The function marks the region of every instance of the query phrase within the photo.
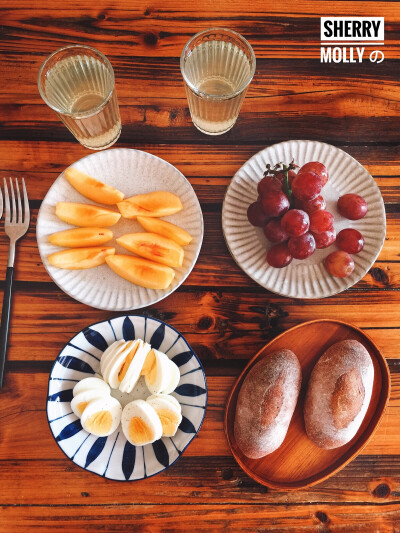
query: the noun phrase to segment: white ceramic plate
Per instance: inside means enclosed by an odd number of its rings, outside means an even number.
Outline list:
[[[68,458],[83,469],[109,479],[124,481],[134,481],[150,477],[161,472],[170,466],[177,460],[199,431],[204,418],[207,402],[207,387],[205,375],[201,363],[183,336],[168,324],[153,318],[134,315],[118,317],[89,326],[74,336],[60,352],[54,363],[49,379],[46,411],[50,429],[58,445]],[[172,395],[181,403],[182,413],[182,421],[174,437],[164,437],[153,443],[143,446],[133,446],[128,442],[119,426],[114,433],[106,437],[97,437],[83,429],[79,418],[72,412],[71,403],[73,396],[73,387],[82,379],[100,373],[100,359],[104,350],[117,339],[131,340],[137,338],[141,338],[166,354],[179,367],[180,380]],[[146,399],[150,394],[142,377],[131,393],[125,394],[113,389],[111,394],[119,400],[123,406],[134,399]]]
[[[117,275],[106,264],[87,270],[66,270],[53,267],[47,261],[48,255],[62,249],[48,242],[49,235],[72,227],[58,219],[55,213],[56,203],[61,201],[96,204],[79,194],[66,180],[63,173],[57,178],[44,199],[40,208],[37,221],[37,238],[40,255],[44,265],[54,282],[71,297],[89,306],[114,311],[134,310],[154,303],[166,297],[180,286],[192,270],[199,254],[203,237],[203,219],[201,209],[196,195],[190,184],[180,171],[165,161],[151,154],[133,149],[116,148],[95,153],[85,157],[71,165],[103,182],[124,192],[126,197],[158,190],[167,190],[178,195],[183,203],[183,210],[175,215],[162,218],[186,229],[193,237],[192,243],[184,247],[185,253],[183,267],[175,269],[176,275],[170,287],[165,290],[157,290],[142,288],[127,281]],[[115,238],[105,245],[116,247],[116,253],[131,254],[127,250],[117,244],[114,239],[128,232],[144,231],[137,221],[120,218],[120,222],[111,227]]]
[[[294,140],[281,143],[268,147],[256,154],[243,165],[234,176],[227,190],[223,206],[222,217],[224,235],[229,249],[234,259],[244,272],[263,287],[275,293],[294,298],[322,298],[338,293],[350,287],[359,281],[371,267],[383,246],[386,230],[386,220],[383,199],[373,178],[362,165],[347,153],[331,145],[315,141]],[[294,260],[286,268],[278,269],[269,266],[266,261],[266,252],[270,245],[264,235],[262,229],[253,227],[247,220],[247,207],[257,199],[257,184],[262,178],[267,163],[274,165],[279,162],[289,163],[292,159],[300,166],[310,161],[319,161],[326,165],[329,175],[329,179],[322,192],[327,204],[327,208],[334,216],[336,233],[345,228],[354,228],[360,231],[365,239],[364,249],[358,254],[352,256],[356,267],[351,276],[344,278],[335,278],[328,273],[323,264],[324,258],[337,248],[335,244],[325,249],[317,250],[306,261]],[[355,193],[361,195],[367,201],[368,211],[365,217],[357,221],[351,221],[341,216],[337,210],[336,205],[338,198],[347,193]]]

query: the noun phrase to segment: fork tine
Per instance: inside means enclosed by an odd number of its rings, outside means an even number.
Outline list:
[[[5,178],[3,178],[4,186],[4,195],[5,195],[4,199],[5,205],[5,224],[10,223],[10,215],[11,217],[10,210],[10,204],[8,190],[7,183]]]
[[[17,215],[17,219],[16,221],[20,224],[23,222],[22,217],[22,205],[19,187],[17,178],[15,178],[16,197],[17,199],[17,209],[16,213]]]
[[[30,215],[29,204],[26,186],[25,185],[25,181],[23,177],[22,180],[23,191],[24,201],[24,223],[25,225],[29,224],[30,219]]]
[[[11,200],[11,223],[14,224],[17,222],[16,211],[16,206],[14,190],[12,182],[12,178],[10,176],[9,180],[10,180]]]

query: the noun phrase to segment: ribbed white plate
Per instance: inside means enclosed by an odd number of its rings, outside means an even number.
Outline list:
[[[275,293],[294,298],[322,298],[338,293],[350,287],[359,281],[371,267],[383,246],[386,230],[386,220],[383,199],[373,178],[362,165],[347,153],[333,146],[317,141],[295,140],[273,145],[257,153],[242,166],[233,178],[227,190],[223,206],[222,217],[224,235],[229,249],[237,264],[255,281],[265,288]],[[269,266],[266,261],[266,252],[270,245],[264,235],[262,229],[253,227],[247,220],[247,206],[257,199],[257,184],[262,178],[267,163],[274,165],[279,162],[289,163],[292,159],[300,166],[311,161],[319,161],[326,165],[329,175],[329,180],[322,192],[327,204],[327,208],[334,216],[334,226],[337,234],[343,228],[355,228],[363,234],[365,241],[364,249],[358,254],[352,256],[356,267],[351,276],[344,278],[335,278],[328,273],[323,264],[324,258],[333,251],[338,249],[335,244],[325,249],[315,251],[313,255],[306,260],[294,260],[286,268],[278,269]],[[368,214],[361,220],[351,221],[341,216],[336,207],[338,198],[347,193],[355,193],[360,195],[368,202]]]
[[[115,148],[86,156],[72,165],[78,169],[124,192],[126,197],[158,190],[167,190],[178,195],[183,203],[183,211],[163,219],[182,227],[193,236],[192,242],[184,247],[185,253],[183,267],[175,269],[176,275],[170,287],[166,290],[156,290],[139,287],[118,276],[106,264],[87,270],[66,270],[56,268],[48,264],[47,255],[62,249],[51,244],[48,240],[49,234],[73,227],[58,219],[55,213],[56,203],[61,201],[87,203],[94,203],[84,197],[72,187],[61,173],[49,190],[40,208],[37,223],[37,238],[40,255],[44,265],[54,282],[71,297],[89,306],[107,310],[122,311],[138,309],[152,304],[164,298],[179,287],[192,270],[199,254],[203,238],[203,219],[201,210],[196,194],[184,175],[169,163],[151,154],[134,149]],[[144,231],[137,221],[121,218],[117,224],[111,227],[115,238],[105,246],[115,246],[116,253],[131,254],[127,250],[117,244],[114,239],[126,233]]]

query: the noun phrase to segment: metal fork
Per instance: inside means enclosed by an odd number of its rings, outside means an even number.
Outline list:
[[[12,178],[9,178],[11,195],[11,202],[5,177],[4,180],[4,193],[5,215],[4,225],[5,231],[10,240],[7,268],[0,328],[0,389],[3,385],[4,371],[7,349],[11,303],[12,286],[14,269],[15,251],[16,241],[24,235],[28,230],[30,219],[30,213],[27,193],[24,180],[22,177],[23,199],[22,204],[17,178],[15,178],[15,184],[16,194],[14,190]]]

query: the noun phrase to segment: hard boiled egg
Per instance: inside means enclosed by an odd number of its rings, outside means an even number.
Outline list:
[[[156,395],[152,395],[147,398],[146,401],[153,400],[159,398],[163,399],[170,402],[177,408],[181,411],[181,406],[179,402],[176,398],[169,394],[154,394]]]
[[[129,341],[119,340],[110,345],[104,352],[101,358],[100,366],[102,375],[106,382],[110,384],[112,388],[118,388],[120,383],[118,376],[125,361],[135,344],[137,345],[139,341]]]
[[[119,388],[123,392],[131,392],[138,380],[141,374],[142,368],[146,359],[147,355],[151,349],[150,345],[139,339],[132,341],[117,341],[108,347],[101,357],[101,371],[105,380],[115,389]]]
[[[113,433],[117,428],[121,419],[122,408],[118,400],[108,395],[107,397],[90,401],[84,410],[81,416],[81,422],[83,429],[97,436],[107,436]]]
[[[167,355],[157,350],[153,349],[148,354],[143,372],[145,376],[146,385],[151,393],[154,394],[162,393],[168,386],[171,380],[171,363]]]
[[[137,446],[138,445],[142,446],[153,442],[161,438],[163,431],[162,425],[159,417],[154,409],[150,404],[143,400],[134,400],[126,405],[123,411],[121,419],[123,432],[128,441],[133,445]]]
[[[142,369],[149,352],[151,351],[151,346],[139,339],[139,343],[129,354],[119,374],[120,385],[119,388],[122,392],[130,393],[141,376]]]
[[[159,418],[162,426],[163,436],[171,437],[175,435],[178,428],[182,420],[181,409],[179,402],[177,402],[178,406],[172,401],[164,395],[153,395],[145,401],[154,408]]]
[[[110,394],[110,388],[108,384],[100,378],[94,377],[89,377],[83,379],[76,384],[73,390],[73,395],[75,396],[80,393],[84,391],[91,390],[95,390],[93,389],[104,391],[105,394]]]
[[[100,388],[94,388],[92,389],[84,390],[75,395],[71,402],[71,407],[76,416],[80,417],[85,409],[89,403],[94,400],[99,399],[110,396],[110,392],[105,391]]]
[[[169,360],[170,364],[170,380],[167,386],[163,391],[164,394],[168,395],[175,390],[179,383],[180,379],[180,372],[179,368],[173,361]]]

